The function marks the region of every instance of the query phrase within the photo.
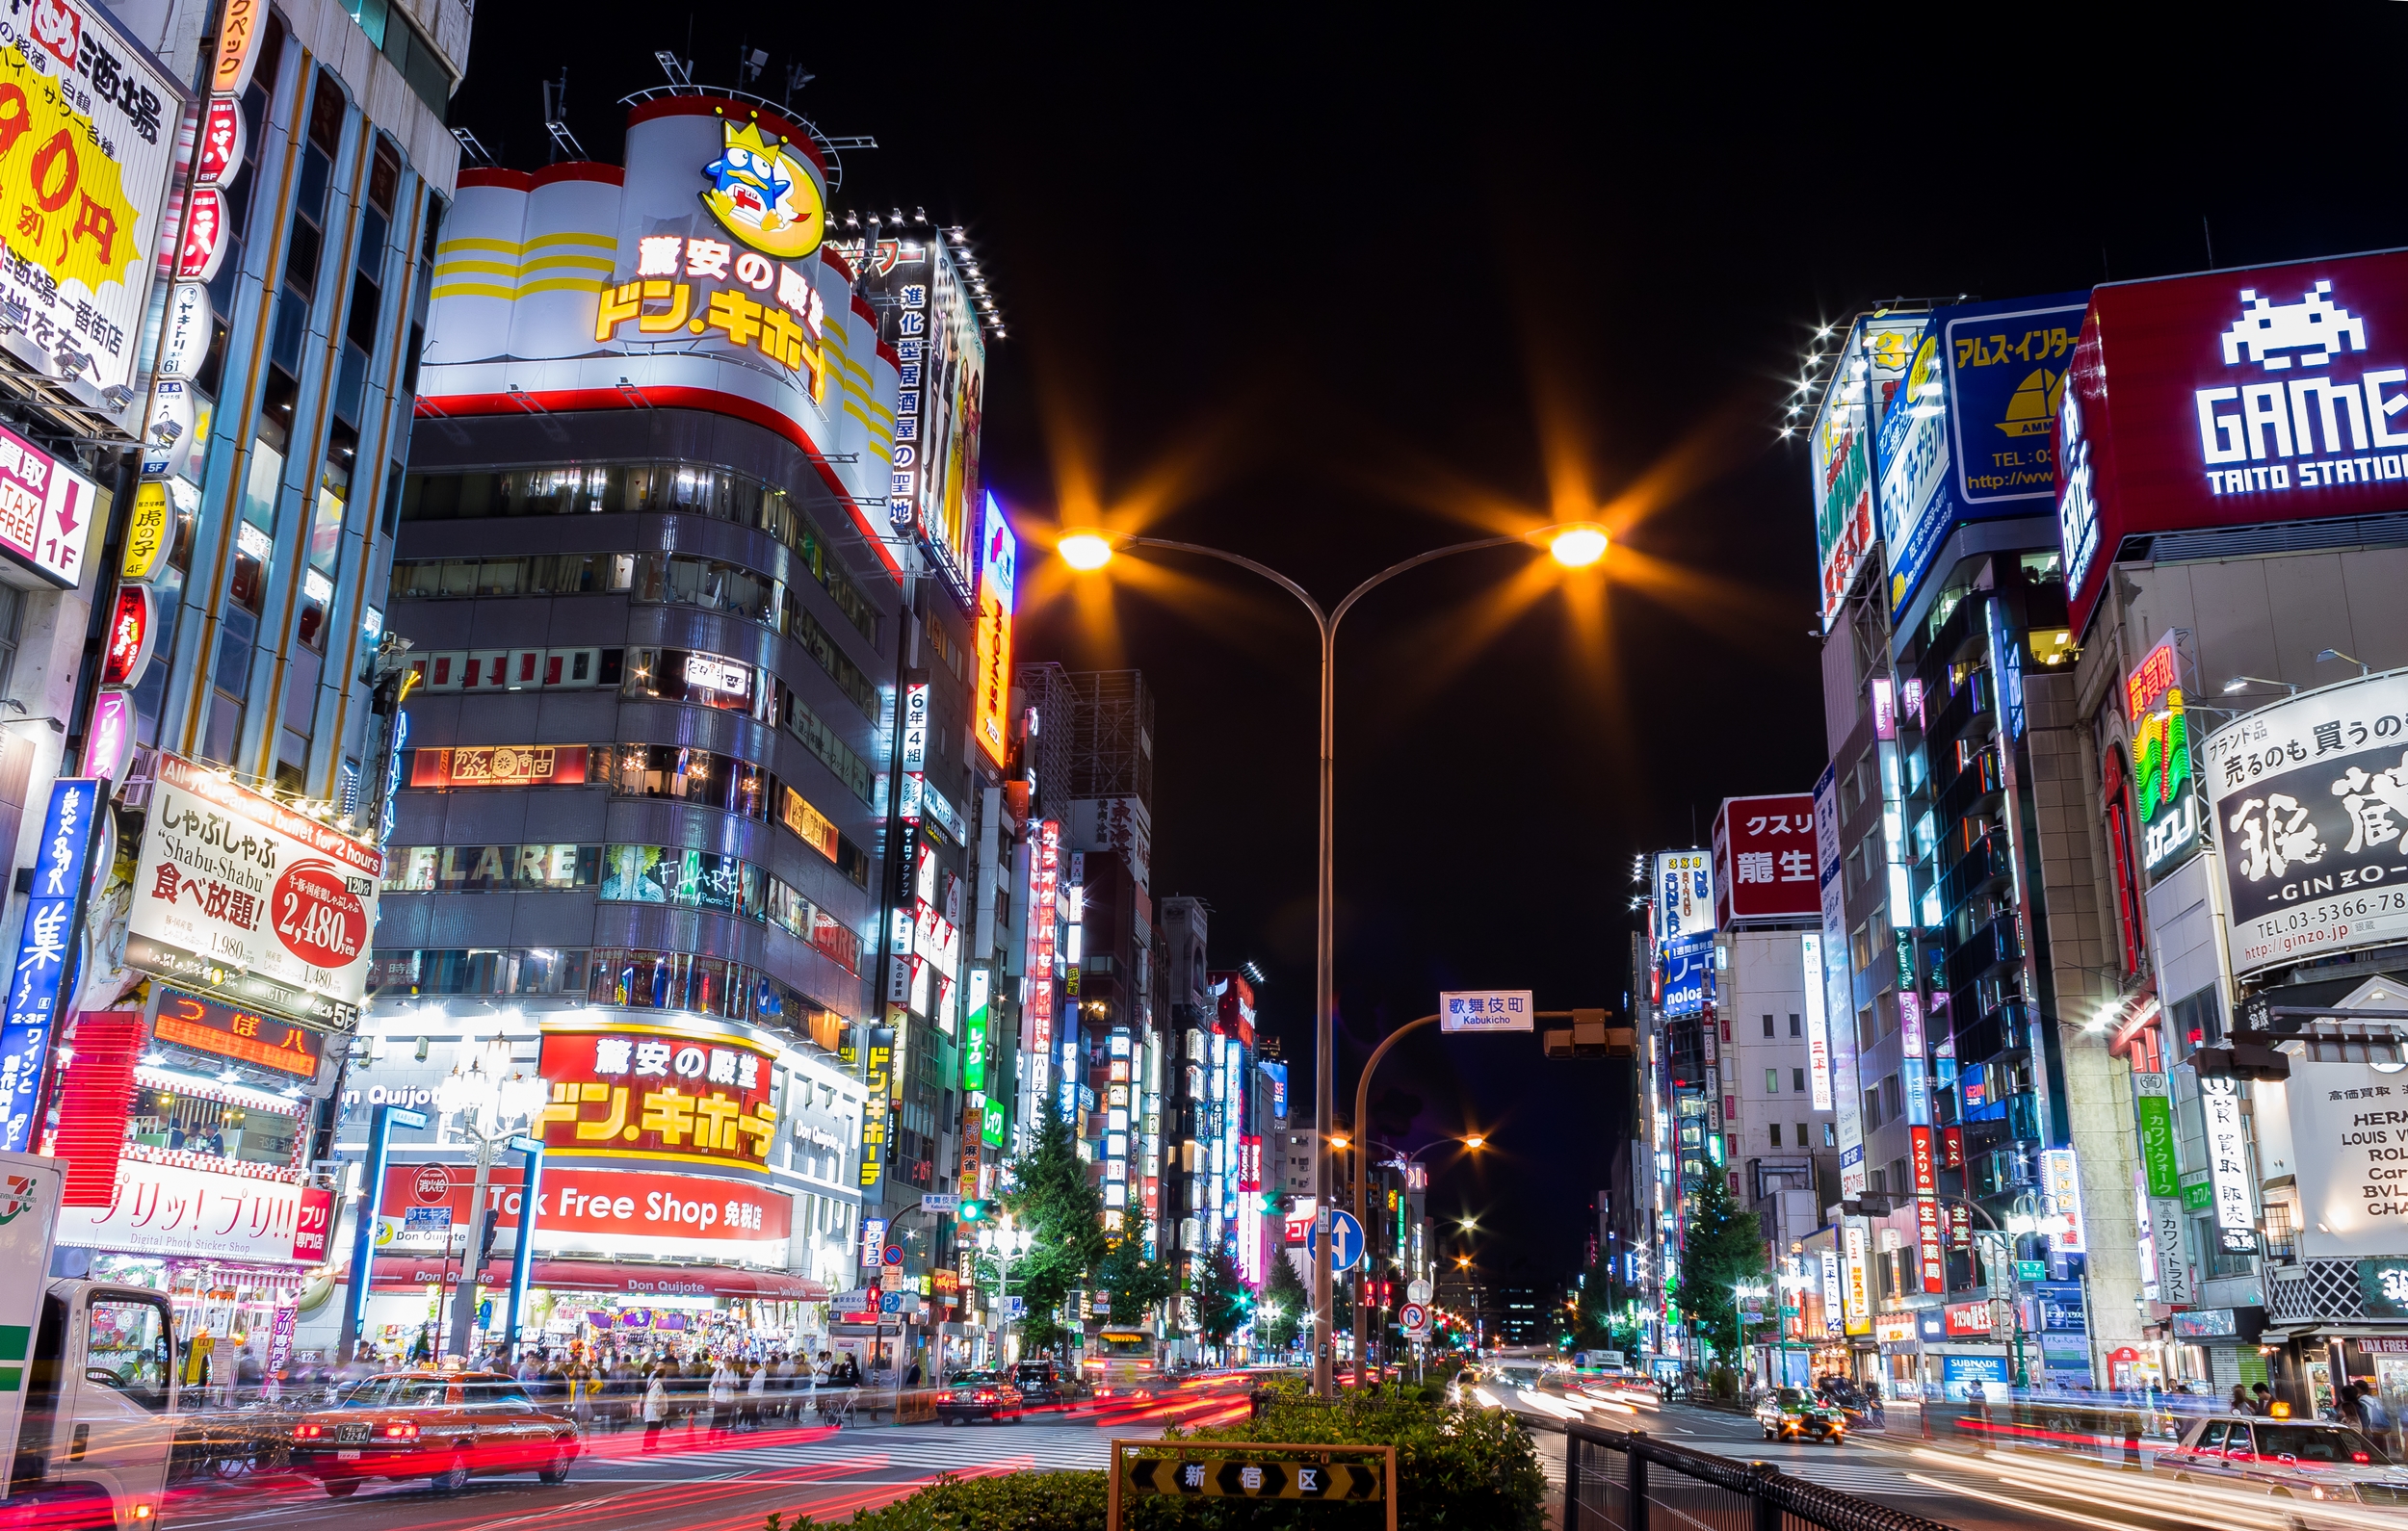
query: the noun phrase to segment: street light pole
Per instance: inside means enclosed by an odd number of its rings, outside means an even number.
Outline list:
[[[1064,532],[1056,545],[1074,569],[1100,569],[1117,547],[1150,547],[1217,558],[1265,578],[1294,595],[1313,617],[1321,637],[1317,951],[1315,1032],[1317,1134],[1315,1228],[1322,1250],[1329,1250],[1335,1154],[1329,1143],[1335,1101],[1334,982],[1334,752],[1335,638],[1344,617],[1364,595],[1399,575],[1444,557],[1544,539],[1551,554],[1567,568],[1592,566],[1606,556],[1609,533],[1594,523],[1566,523],[1524,534],[1493,536],[1438,548],[1393,564],[1363,581],[1332,609],[1326,610],[1296,581],[1257,560],[1217,548],[1172,540],[1086,530]],[[1314,1259],[1312,1283],[1317,1327],[1313,1384],[1318,1396],[1333,1396],[1332,1336],[1333,1284],[1326,1259]]]

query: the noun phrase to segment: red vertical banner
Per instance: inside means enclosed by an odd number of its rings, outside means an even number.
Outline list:
[[[1927,1293],[1945,1293],[1946,1275],[1944,1221],[1937,1196],[1933,1129],[1927,1126],[1913,1126],[1910,1132],[1923,1288]]]
[[[144,1017],[136,1011],[98,1011],[79,1015],[71,1045],[72,1059],[62,1077],[58,1104],[60,1124],[54,1143],[55,1155],[68,1161],[61,1205],[69,1207],[108,1207],[114,1199],[118,1167],[122,1154],[135,1084],[134,1072],[144,1035]]]

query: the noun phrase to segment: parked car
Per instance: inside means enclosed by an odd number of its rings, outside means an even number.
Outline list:
[[[1836,1446],[1844,1441],[1847,1431],[1846,1414],[1839,1405],[1824,1400],[1802,1388],[1784,1387],[1765,1391],[1754,1413],[1766,1440],[1827,1440]]]
[[[350,1496],[363,1481],[427,1479],[438,1492],[457,1492],[472,1477],[532,1471],[549,1485],[564,1482],[581,1446],[573,1418],[535,1405],[517,1380],[492,1372],[410,1370],[376,1374],[347,1388],[331,1406],[302,1413],[292,1427],[291,1466],[296,1472],[314,1478],[334,1497]]]
[[[2408,1505],[2408,1467],[2393,1460],[2384,1448],[2354,1428],[2336,1422],[2221,1414],[2192,1422],[2180,1442],[2160,1462],[2160,1470],[2171,1469],[2177,1482],[2261,1489],[2272,1496],[2296,1500],[2355,1502],[2391,1507]]]
[[[933,1406],[939,1421],[949,1424],[982,1419],[989,1422],[1017,1421],[1025,1414],[1024,1394],[1001,1370],[965,1370],[951,1374],[946,1390],[939,1393]]]
[[[1024,1409],[1061,1409],[1085,1394],[1085,1388],[1074,1379],[1065,1375],[1054,1361],[1021,1361],[1014,1368],[1010,1380],[1022,1395]]]

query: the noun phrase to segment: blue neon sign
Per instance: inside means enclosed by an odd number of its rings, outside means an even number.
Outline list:
[[[0,1021],[0,1150],[15,1154],[29,1151],[61,991],[71,970],[94,818],[101,808],[97,779],[60,779],[55,782],[35,864],[32,890],[11,975],[5,1021]]]

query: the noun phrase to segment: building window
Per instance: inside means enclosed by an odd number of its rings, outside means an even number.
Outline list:
[[[1808,1124],[1799,1123],[1795,1125],[1795,1142],[1801,1148],[1807,1147],[1810,1141]]]
[[[1806,1089],[1806,1070],[1802,1067],[1793,1068],[1793,1092],[1803,1093]]]
[[[1777,1149],[1782,1147],[1781,1126],[1777,1122],[1769,1125],[1768,1130],[1770,1147]]]
[[[1778,1094],[1780,1089],[1778,1075],[1778,1069],[1768,1068],[1765,1072],[1765,1082],[1767,1094]]]
[[[1769,1014],[1765,1014],[1762,1019],[1764,1037],[1770,1038],[1775,1035],[1773,1016]]]
[[[1835,1124],[1825,1122],[1822,1126],[1822,1141],[1824,1147],[1836,1147],[1836,1134]]]
[[[1801,1019],[1798,1014],[1791,1014],[1788,1018],[1788,1024],[1789,1035],[1793,1038],[1800,1037],[1802,1033]]]

